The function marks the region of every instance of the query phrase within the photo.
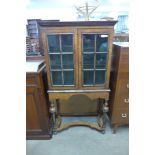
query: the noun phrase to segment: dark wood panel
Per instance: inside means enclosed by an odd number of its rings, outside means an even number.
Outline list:
[[[97,102],[99,101],[95,100],[92,100],[86,96],[82,95],[75,95],[77,96],[73,96],[68,100],[60,100],[60,108],[61,114],[67,114],[82,115],[87,114],[85,115],[92,114],[97,114],[98,106]]]
[[[29,130],[40,130],[41,126],[40,127],[40,122],[38,114],[37,105],[36,105],[38,102],[37,93],[38,93],[36,89],[34,88],[27,88],[26,93],[27,93],[26,98],[26,129]]]
[[[50,133],[44,133],[44,135],[41,135],[40,133],[36,135],[33,134],[32,136],[32,134],[27,136],[27,140],[50,140],[51,139],[51,135],[48,134]]]
[[[44,83],[43,80],[46,72],[44,72],[44,69],[42,65],[39,66],[43,69],[38,69],[38,72],[34,72],[28,73],[26,75],[26,138],[29,139],[47,139],[51,138],[49,119],[48,105],[48,101],[47,96],[45,93],[47,91],[44,86],[47,81],[44,80]]]

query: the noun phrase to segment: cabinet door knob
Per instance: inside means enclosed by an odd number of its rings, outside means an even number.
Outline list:
[[[121,118],[126,118],[127,116],[127,114],[125,113],[121,115],[123,117]]]
[[[127,88],[129,89],[129,84],[127,84]]]
[[[127,98],[125,98],[124,101],[125,103],[129,103],[129,99]]]

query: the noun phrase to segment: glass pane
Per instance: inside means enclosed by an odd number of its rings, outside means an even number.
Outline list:
[[[105,80],[105,75],[106,71],[104,70],[99,70],[101,71],[97,70],[96,69],[95,80],[95,84],[104,84]]]
[[[59,35],[48,35],[48,40],[49,52],[55,53],[56,52],[60,52],[60,48],[59,39]]]
[[[92,85],[93,83],[94,71],[84,71],[84,75],[83,79],[84,81],[84,85]]]
[[[73,65],[74,67],[73,62],[73,54],[64,54],[62,55],[63,63],[63,68],[66,69],[73,69],[74,68]]]
[[[107,52],[108,50],[108,35],[98,34],[96,40],[96,44],[97,48],[96,46],[96,52]]]
[[[50,54],[50,59],[51,69],[61,69],[61,63],[60,54],[52,54],[51,56]]]
[[[95,46],[94,38],[94,34],[83,34],[83,52],[94,52],[94,44]]]
[[[107,53],[97,53],[96,56],[96,68],[99,69],[105,69],[106,67],[106,65]]]
[[[94,54],[83,54],[83,65],[84,69],[93,69],[94,67]]]
[[[73,52],[73,35],[71,34],[64,34],[62,35],[61,36],[62,48],[62,52]]]
[[[74,83],[74,72],[72,71],[64,71],[64,85],[73,85]]]
[[[53,85],[62,85],[62,72],[60,71],[52,71],[52,75]]]

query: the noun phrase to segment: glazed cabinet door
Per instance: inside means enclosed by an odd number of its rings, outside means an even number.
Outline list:
[[[43,33],[43,37],[45,48],[44,46],[45,51],[47,67],[49,88],[52,89],[92,89],[105,88],[109,88],[109,83],[110,69],[111,61],[112,45],[113,31],[112,29],[94,28],[75,28],[61,28],[55,29],[57,28],[50,29]]]
[[[47,44],[46,53],[46,59],[49,65],[48,66],[48,70],[47,68],[49,75],[48,79],[49,81],[49,87],[51,87],[51,89],[72,89],[76,87],[78,78],[77,74],[76,53],[75,40],[76,40],[74,31],[67,31],[62,29],[62,30],[53,31],[49,33],[46,34],[46,40]]]
[[[106,30],[97,29],[91,30],[87,29],[81,29],[78,34],[80,37],[79,42],[81,46],[79,53],[80,55],[79,57],[80,61],[79,72],[81,73],[80,80],[81,86],[83,89],[86,88],[91,88],[89,89],[101,87],[105,88],[107,85],[109,77],[109,69],[110,53],[111,55],[110,48],[110,32],[104,31]]]

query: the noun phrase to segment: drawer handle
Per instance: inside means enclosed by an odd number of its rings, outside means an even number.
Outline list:
[[[129,103],[129,99],[127,98],[125,98],[124,101],[125,103]]]
[[[127,84],[127,88],[129,89],[129,84]]]
[[[127,116],[126,112],[125,114],[120,115],[122,116],[122,118],[126,118]]]

